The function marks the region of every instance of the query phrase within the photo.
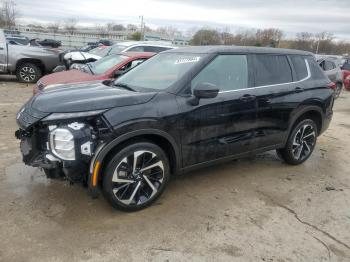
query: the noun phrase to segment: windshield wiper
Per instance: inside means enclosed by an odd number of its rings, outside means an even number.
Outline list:
[[[91,65],[89,65],[89,63],[86,58],[84,54],[82,53],[84,52],[79,51],[79,52],[83,57],[86,62],[87,62],[86,65],[93,76],[94,74],[94,73],[92,69],[91,70]]]
[[[124,83],[117,83],[113,85],[119,87],[120,87],[130,91],[132,91],[136,92],[137,91],[126,84]]]

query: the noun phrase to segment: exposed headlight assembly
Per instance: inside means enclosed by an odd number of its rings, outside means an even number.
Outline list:
[[[67,129],[63,128],[56,128],[50,132],[50,147],[53,154],[54,154],[58,157],[63,160],[75,160],[75,150],[74,137],[72,133]]]
[[[65,119],[69,119],[85,117],[93,116],[98,115],[106,111],[107,110],[96,110],[92,111],[81,112],[65,113],[53,113],[42,120],[45,121],[58,120]]]
[[[52,154],[57,158],[61,160],[69,161],[80,160],[88,161],[90,158],[94,149],[94,145],[91,130],[92,132],[92,128],[88,125],[84,123],[77,122],[73,122],[73,123],[61,125],[60,126],[54,125],[48,126],[49,132],[49,148]]]

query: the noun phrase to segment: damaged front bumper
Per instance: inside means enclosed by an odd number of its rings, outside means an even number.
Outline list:
[[[28,130],[20,129],[16,131],[15,136],[22,141],[20,143],[20,148],[23,158],[24,163],[30,166],[43,168],[45,170],[60,169],[66,178],[72,182],[88,181],[87,175],[89,171],[89,164],[93,154],[96,142],[93,138],[92,130],[88,125],[78,122],[58,126],[52,125],[53,126],[31,128],[28,132]]]

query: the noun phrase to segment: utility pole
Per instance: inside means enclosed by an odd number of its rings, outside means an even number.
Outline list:
[[[144,16],[142,15],[138,17],[141,19],[140,32],[140,40],[144,40],[144,31],[143,33],[144,29]]]

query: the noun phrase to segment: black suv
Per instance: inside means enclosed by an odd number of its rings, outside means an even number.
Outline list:
[[[312,154],[318,136],[327,128],[332,118],[333,96],[330,80],[324,75],[312,54],[300,51],[279,49],[242,47],[191,47],[163,52],[148,60],[115,81],[83,83],[49,88],[44,92],[31,98],[18,113],[17,120],[20,127],[15,136],[21,140],[21,148],[24,162],[29,165],[42,168],[50,178],[64,177],[73,182],[79,181],[88,186],[91,194],[96,197],[101,186],[106,197],[115,208],[128,211],[136,210],[146,207],[159,197],[170,179],[171,174],[177,174],[218,162],[274,149],[285,162],[294,165],[304,162]]]

